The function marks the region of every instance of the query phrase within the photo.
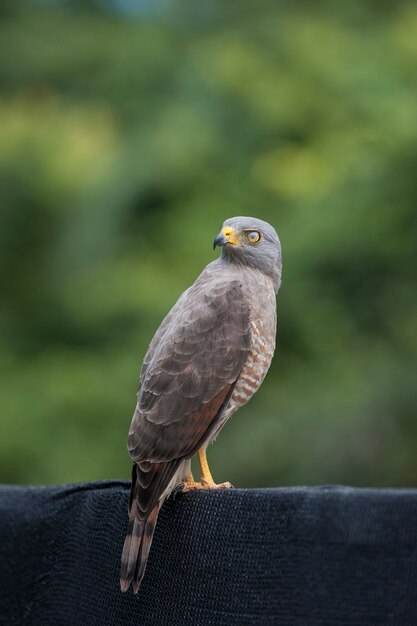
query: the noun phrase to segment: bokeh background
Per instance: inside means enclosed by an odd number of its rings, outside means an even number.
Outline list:
[[[134,406],[142,357],[158,324],[180,294],[215,255],[210,246],[224,219],[234,215],[254,215],[272,222],[281,236],[284,254],[283,284],[278,299],[279,329],[277,354],[261,392],[229,422],[209,454],[216,478],[242,486],[326,483],[365,485],[416,485],[417,477],[417,3],[356,0],[347,2],[274,0],[121,2],[0,0],[0,280],[0,359],[2,370],[0,397],[0,481],[16,483],[55,483],[130,476],[126,437]]]

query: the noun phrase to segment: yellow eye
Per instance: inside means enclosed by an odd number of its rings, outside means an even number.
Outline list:
[[[260,240],[260,236],[259,232],[255,231],[251,231],[246,234],[246,237],[249,242],[249,243],[253,244],[258,242]]]

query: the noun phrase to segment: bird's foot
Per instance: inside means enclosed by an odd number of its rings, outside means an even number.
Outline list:
[[[218,484],[214,483],[216,482],[202,480],[201,482],[190,481],[184,483],[182,488],[182,492],[185,493],[192,490],[203,490],[224,489],[229,489],[233,487],[230,482],[225,482]]]
[[[213,481],[208,481],[202,480],[201,483],[203,489],[229,489],[234,487],[231,483],[227,481],[222,483],[217,484]]]

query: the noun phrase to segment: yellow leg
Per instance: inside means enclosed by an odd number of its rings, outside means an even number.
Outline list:
[[[198,451],[198,457],[201,470],[201,483],[214,484],[214,480],[210,471],[207,459],[206,452],[204,448],[200,448]]]
[[[185,492],[195,489],[201,488],[201,483],[195,482],[194,478],[192,473],[191,470],[184,480],[183,483],[182,491]]]
[[[215,483],[209,468],[205,449],[201,447],[198,451],[198,455],[201,471],[201,482],[195,482],[193,478],[192,473],[185,479],[183,491],[184,492],[194,489],[226,489],[232,487],[231,483],[227,482],[219,484]]]

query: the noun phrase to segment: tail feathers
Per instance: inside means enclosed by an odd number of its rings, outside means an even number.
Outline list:
[[[137,593],[144,574],[160,507],[169,484],[181,464],[181,459],[175,459],[168,462],[146,462],[134,463],[132,469],[132,480],[128,511],[129,515],[129,523],[121,560],[120,585],[122,591],[127,591],[131,583],[135,593]]]
[[[142,579],[144,575],[158,515],[159,511],[159,506],[155,506],[150,513],[147,519],[141,520],[136,517],[133,512],[129,522],[128,530],[123,549],[121,562],[120,585],[122,592],[126,592],[132,582],[134,593],[138,592]]]

